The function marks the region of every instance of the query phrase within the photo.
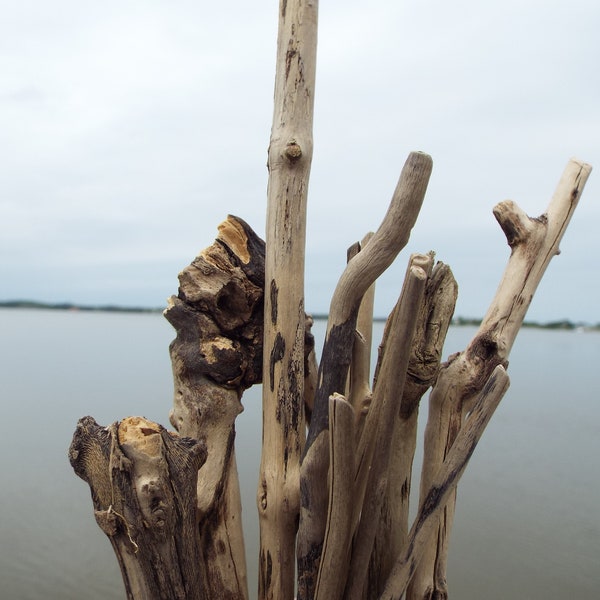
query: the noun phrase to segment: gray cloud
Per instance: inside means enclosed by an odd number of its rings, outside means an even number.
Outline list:
[[[228,212],[242,216],[262,235],[266,210],[266,154],[271,123],[277,3],[256,6],[238,1],[226,4],[109,2],[98,5],[62,0],[52,3],[24,2],[5,7],[0,33],[0,62],[4,76],[0,86],[0,297],[159,305],[175,290],[177,271],[214,238],[216,227]],[[422,214],[405,255],[379,285],[378,311],[382,314],[393,305],[409,251],[436,250],[439,259],[452,265],[462,289],[457,314],[483,315],[509,252],[490,211],[496,202],[511,197],[533,216],[544,211],[567,160],[574,155],[600,166],[600,85],[595,74],[599,52],[600,7],[594,2],[397,3],[385,0],[372,3],[334,2],[321,5],[314,158],[311,180],[307,245],[307,307],[324,312],[344,261],[346,247],[380,222],[407,153],[418,148],[434,157],[434,172]],[[532,318],[597,320],[598,282],[593,258],[600,248],[594,227],[599,218],[597,173],[593,173],[563,244],[563,254],[554,261],[530,313]]]

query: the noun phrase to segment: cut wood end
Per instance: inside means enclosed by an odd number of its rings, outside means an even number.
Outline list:
[[[221,223],[218,227],[218,232],[217,239],[227,245],[244,264],[250,263],[250,253],[248,247],[248,238],[244,229],[237,219],[231,215],[228,215],[226,220]]]
[[[121,445],[126,444],[147,455],[152,457],[159,456],[161,452],[161,439],[160,434],[161,430],[161,426],[142,417],[127,417],[120,422],[118,426],[118,440]]]

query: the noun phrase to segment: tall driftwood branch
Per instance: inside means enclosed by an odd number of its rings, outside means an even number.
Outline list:
[[[437,527],[437,523],[444,506],[454,491],[483,432],[509,385],[509,378],[502,366],[498,365],[483,388],[479,396],[447,456],[432,479],[429,489],[423,499],[417,516],[409,534],[407,543],[396,562],[379,600],[400,600],[427,544],[430,543]],[[428,598],[439,598],[436,594]]]
[[[220,226],[215,243],[201,252],[197,258],[179,274],[179,296],[170,298],[165,316],[178,333],[170,346],[174,383],[174,396],[171,422],[181,435],[207,440],[208,457],[199,474],[197,489],[198,525],[204,562],[208,571],[211,596],[242,600],[248,598],[247,577],[241,517],[241,503],[234,447],[235,433],[235,419],[242,410],[240,399],[244,389],[262,380],[262,338],[264,263],[264,243],[245,222],[236,217],[229,216]]]
[[[69,451],[70,461],[77,475],[90,485],[97,523],[109,538],[118,559],[128,600],[211,600],[209,578],[197,534],[196,485],[199,469],[206,458],[205,444],[196,440],[168,433],[163,427],[139,417],[130,417],[108,427],[99,426],[91,416],[79,420]]]
[[[346,592],[347,600],[358,600],[362,598],[372,551],[383,502],[388,483],[387,472],[396,413],[398,409],[398,401],[402,396],[416,323],[427,281],[427,271],[420,266],[415,266],[419,261],[412,257],[400,298],[393,312],[393,316],[382,367],[382,376],[375,391],[357,453],[357,471],[354,494],[355,521],[359,522],[353,541],[353,549]]]
[[[304,343],[305,323],[304,300],[304,271],[307,192],[313,148],[312,130],[316,61],[318,3],[314,0],[280,0],[273,124],[268,155],[269,174],[266,237],[267,247],[265,288],[263,384],[263,443],[257,499],[260,528],[259,576],[259,599],[292,600],[294,596],[295,540],[300,502],[299,482],[300,460],[304,444]]]
[[[418,408],[421,398],[433,384],[438,375],[444,342],[454,311],[458,291],[456,282],[449,267],[438,261],[429,277],[416,325],[403,394],[394,418],[395,422],[387,473],[388,484],[384,494],[383,504],[371,559],[366,595],[367,600],[379,599],[396,557],[407,544],[409,529],[409,502],[411,490],[413,460],[416,448]],[[381,344],[385,349],[385,341]]]
[[[421,503],[431,486],[432,479],[450,448],[460,429],[464,414],[470,410],[473,400],[497,365],[507,364],[508,356],[534,294],[551,259],[559,253],[559,245],[580,197],[591,170],[589,165],[574,159],[568,163],[546,212],[538,218],[530,218],[510,200],[495,206],[494,213],[506,236],[512,253],[495,296],[477,332],[465,350],[452,358],[441,370],[437,383],[430,397],[429,417],[425,437],[424,459],[421,478]],[[427,549],[408,589],[407,600],[421,600],[447,597],[446,570],[448,543],[455,502],[451,500],[444,511],[437,538]]]
[[[409,155],[401,174],[389,208],[382,223],[366,247],[349,262],[337,285],[331,302],[327,331],[319,371],[319,376],[314,409],[301,468],[301,497],[300,526],[298,536],[298,600],[307,600],[313,597],[326,526],[327,494],[322,485],[327,476],[329,461],[327,438],[329,396],[345,388],[351,356],[359,304],[365,292],[394,259],[400,250],[406,245],[422,204],[432,168],[431,158],[423,153],[414,152]]]

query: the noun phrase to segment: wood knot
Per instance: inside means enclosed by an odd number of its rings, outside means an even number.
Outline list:
[[[298,161],[302,156],[302,149],[296,141],[293,140],[287,144],[284,152],[285,156],[289,161],[293,163]]]

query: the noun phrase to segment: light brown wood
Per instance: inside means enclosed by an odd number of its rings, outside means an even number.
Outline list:
[[[341,600],[344,591],[351,547],[352,530],[354,475],[355,470],[354,411],[349,402],[341,395],[335,394],[330,397],[329,410],[330,425],[329,434],[329,450],[331,458],[331,466],[329,474],[329,500],[326,531],[324,540],[323,549],[315,590],[315,600]]]
[[[447,456],[432,479],[430,487],[423,499],[408,538],[408,542],[396,562],[380,600],[400,600],[425,548],[435,534],[439,517],[446,503],[455,489],[482,434],[509,385],[509,378],[502,366],[498,365],[484,386],[468,417]],[[430,595],[429,598],[436,598],[439,596]]]
[[[432,168],[431,157],[423,153],[413,152],[409,156],[403,168],[389,208],[382,223],[366,247],[349,262],[338,282],[331,303],[327,331],[319,369],[319,377],[314,408],[302,463],[301,476],[301,507],[297,549],[298,553],[298,600],[306,600],[313,597],[326,525],[327,495],[323,493],[322,481],[326,478],[329,465],[329,456],[327,451],[328,401],[330,395],[345,389],[351,357],[358,310],[363,295],[376,279],[391,263],[407,242],[423,201]]]
[[[357,420],[356,433],[358,440],[370,404],[372,391],[370,382],[372,338],[373,332],[373,314],[376,283],[373,283],[366,291],[361,301],[357,317],[356,332],[352,353],[349,382],[349,401],[354,408]],[[361,241],[356,250],[364,248],[374,234],[370,231]]]
[[[559,245],[591,171],[590,165],[574,159],[568,163],[546,212],[538,218],[530,218],[512,201],[503,202],[495,207],[494,213],[506,236],[511,252],[504,274],[494,298],[476,334],[464,351],[456,355],[442,368],[436,385],[430,397],[429,417],[425,437],[425,449],[421,480],[421,499],[431,485],[432,477],[438,469],[460,429],[464,414],[470,410],[474,398],[481,389],[493,369],[500,364],[507,364],[508,356],[534,294],[551,259],[559,253]],[[448,545],[455,500],[451,500],[446,508],[437,537],[439,541],[427,549],[408,589],[407,600],[427,600],[433,593],[442,598],[447,597],[446,568]]]
[[[177,331],[177,336],[170,346],[174,383],[174,396],[170,419],[180,435],[206,441],[208,456],[198,476],[197,503],[198,526],[204,561],[210,574],[209,581],[211,595],[243,600],[248,599],[246,562],[242,527],[240,494],[235,455],[235,419],[243,409],[240,400],[244,389],[262,380],[262,336],[264,269],[264,243],[245,222],[230,215],[219,227],[216,242],[203,250],[195,260],[180,273],[178,296],[171,297],[164,315]]]
[[[349,600],[360,600],[363,596],[370,559],[388,483],[388,465],[398,403],[402,397],[410,356],[410,352],[427,280],[427,271],[417,264],[424,262],[418,257],[412,256],[402,292],[394,311],[381,369],[381,376],[375,389],[373,399],[359,444],[354,494],[355,498],[355,512],[353,521],[358,524],[353,541],[353,549],[345,597]],[[430,264],[424,264],[425,269],[430,269]]]
[[[369,569],[366,597],[370,600],[379,597],[392,568],[395,559],[407,542],[409,530],[409,503],[412,481],[412,469],[417,439],[417,423],[419,404],[422,397],[437,378],[443,346],[454,310],[458,291],[456,282],[448,265],[438,262],[429,275],[424,298],[417,321],[402,398],[395,416],[394,432],[390,447],[390,457],[388,465],[388,485],[384,495],[383,504]]]
[[[202,442],[168,433],[163,427],[140,417],[130,417],[107,427],[99,426],[91,416],[79,420],[69,451],[69,459],[77,475],[90,485],[96,522],[108,537],[119,562],[128,600],[211,600],[209,577],[198,535],[195,494],[198,472],[206,457],[206,448]]]
[[[304,346],[305,324],[304,293],[304,267],[307,194],[313,146],[312,130],[316,60],[318,1],[282,0],[279,6],[279,17],[273,122],[268,155],[268,190],[266,244],[263,379],[263,442],[257,498],[260,529],[259,575],[259,599],[292,600],[294,596],[295,539],[300,501],[299,483],[300,459],[304,444]]]

